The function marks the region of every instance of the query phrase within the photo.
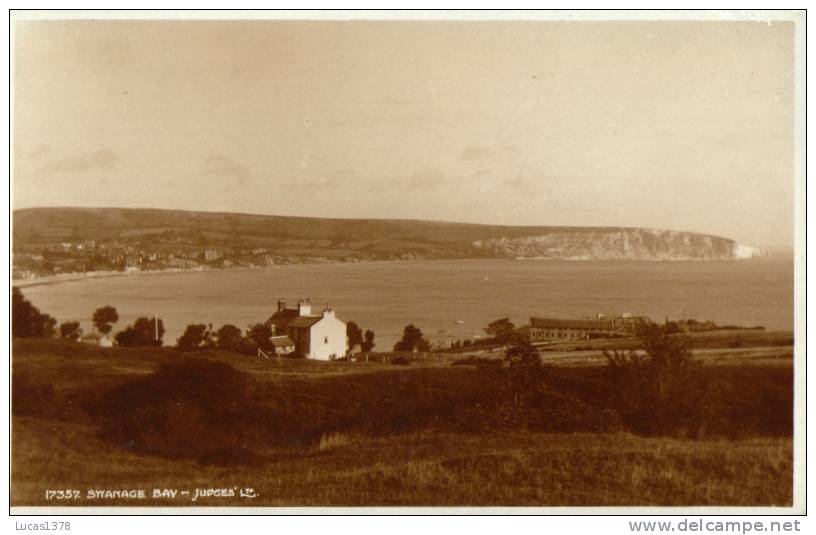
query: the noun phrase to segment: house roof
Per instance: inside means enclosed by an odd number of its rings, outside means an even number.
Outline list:
[[[298,316],[298,309],[284,309],[276,311],[267,321],[266,324],[274,324],[278,326],[282,326],[287,324],[290,321]]]
[[[615,330],[615,325],[612,320],[574,319],[561,319],[541,318],[531,317],[529,326],[539,328],[583,329],[592,330]]]
[[[295,345],[293,341],[287,336],[275,336],[270,338],[270,342],[273,347],[294,347]]]
[[[308,328],[321,320],[323,318],[320,316],[305,316],[303,317],[297,317],[288,322],[285,326],[292,328]]]

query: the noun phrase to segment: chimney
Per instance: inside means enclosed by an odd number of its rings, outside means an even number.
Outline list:
[[[277,310],[279,311],[283,311],[286,307],[286,299],[285,297],[283,298],[279,298],[278,302],[278,306]]]
[[[322,316],[323,317],[334,317],[335,314],[334,309],[327,304],[323,311]]]
[[[298,303],[298,316],[311,316],[311,307],[309,298],[301,298]]]

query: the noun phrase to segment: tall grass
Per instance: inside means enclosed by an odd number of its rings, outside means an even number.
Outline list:
[[[293,361],[275,369],[234,355],[206,354],[193,359],[163,350],[106,350],[62,344],[26,345],[18,354],[16,341],[13,368],[13,494],[16,505],[40,503],[42,489],[67,485],[110,486],[250,485],[263,489],[263,504],[310,505],[471,505],[786,504],[790,502],[792,418],[792,369],[782,366],[700,367],[707,388],[699,393],[706,410],[699,413],[697,440],[676,440],[687,432],[669,425],[658,439],[631,435],[642,431],[610,403],[623,386],[602,367],[550,368],[521,404],[508,403],[508,382],[495,368],[365,365],[336,372],[335,364]]]

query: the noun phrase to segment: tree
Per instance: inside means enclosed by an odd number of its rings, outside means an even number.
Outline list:
[[[37,337],[51,337],[55,335],[56,320],[49,315],[43,313],[26,299],[19,288],[13,288],[12,293],[12,337],[18,338]]]
[[[239,350],[241,346],[242,334],[241,330],[237,326],[230,324],[226,324],[219,329],[216,333],[216,347],[226,350],[235,351]]]
[[[514,370],[520,370],[527,371],[540,369],[542,366],[540,356],[537,349],[527,341],[523,340],[519,340],[506,350],[503,356],[504,360],[508,365],[509,369]]]
[[[635,331],[645,354],[632,350],[626,351],[604,350],[604,354],[610,367],[621,369],[640,370],[651,379],[658,398],[662,400],[666,399],[669,384],[685,371],[695,367],[691,350],[685,338],[671,335],[676,333],[674,324],[668,321],[662,326],[652,322],[640,322],[636,327]]]
[[[60,336],[63,338],[75,341],[80,339],[81,334],[80,323],[77,321],[73,321],[69,322],[63,322],[59,327]]]
[[[187,326],[186,330],[181,337],[177,339],[176,348],[182,351],[189,351],[197,349],[205,345],[207,337],[207,326],[203,324],[192,324]]]
[[[161,346],[163,336],[165,331],[162,320],[158,318],[158,324],[155,318],[140,317],[131,325],[116,335],[115,339],[118,345],[128,347],[151,346]]]
[[[107,334],[111,332],[112,328],[112,324],[118,322],[119,318],[117,310],[111,306],[105,306],[97,309],[93,314],[93,322],[98,331],[103,334]]]
[[[425,338],[421,330],[412,324],[410,324],[405,327],[402,339],[394,345],[394,351],[413,351],[417,350],[422,351],[426,351],[430,350],[430,344]]]
[[[660,325],[653,322],[641,322],[634,329],[642,347],[638,350],[603,350],[607,359],[609,376],[614,387],[610,396],[609,404],[627,425],[637,432],[648,434],[661,434],[682,429],[688,432],[699,432],[705,405],[705,393],[707,388],[704,375],[700,373],[700,363],[694,360],[687,339],[674,333],[674,325],[668,324]]]
[[[215,347],[216,343],[215,339],[216,333],[214,332],[212,323],[208,323],[204,335],[203,346],[207,348],[211,348]]]
[[[371,330],[366,330],[364,336],[364,340],[361,345],[361,350],[366,353],[371,351],[375,345],[374,338],[375,340],[375,333]]]
[[[257,323],[248,327],[246,337],[253,342],[256,347],[262,350],[269,350],[269,340],[272,335],[272,331],[270,326],[264,323]]]
[[[519,339],[506,350],[503,356],[504,361],[508,366],[508,385],[512,392],[513,405],[523,405],[531,392],[542,380],[544,370],[538,350],[528,341]]]
[[[362,346],[363,342],[363,333],[361,328],[353,321],[349,321],[346,325],[346,332],[348,340],[348,349],[349,353],[358,345]]]
[[[493,321],[483,330],[494,339],[498,343],[507,343],[511,341],[515,335],[516,329],[515,325],[507,317]]]

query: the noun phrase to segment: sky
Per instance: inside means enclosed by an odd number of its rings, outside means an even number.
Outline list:
[[[49,206],[144,207],[324,217],[406,218],[516,225],[628,226],[665,228],[715,234],[755,246],[792,247],[793,238],[794,173],[793,168],[794,30],[792,22],[449,22],[233,21],[18,21],[14,23],[13,108],[13,208]]]

